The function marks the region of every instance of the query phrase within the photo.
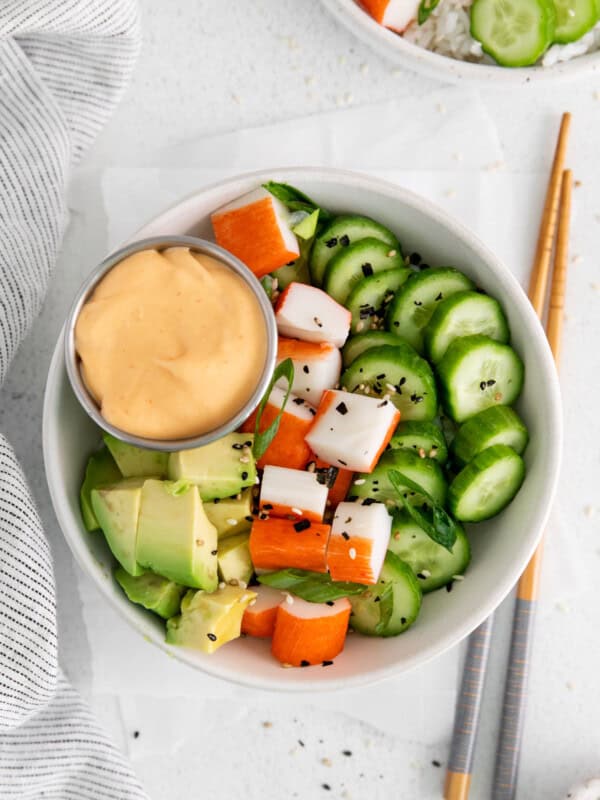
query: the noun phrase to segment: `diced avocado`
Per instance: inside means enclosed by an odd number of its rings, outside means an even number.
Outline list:
[[[232,581],[242,582],[246,584],[250,581],[254,571],[249,548],[249,533],[242,533],[228,538],[220,542],[218,546],[218,567],[220,576],[222,580],[228,583]]]
[[[108,544],[114,556],[124,569],[132,575],[140,575],[143,571],[136,559],[136,548],[138,521],[140,510],[140,505],[144,480],[137,478],[130,478],[109,486],[92,490],[91,497],[92,507],[106,538]]]
[[[219,540],[237,534],[249,531],[252,524],[252,490],[248,488],[241,493],[240,500],[235,497],[209,500],[204,503],[204,509],[209,520],[216,527]]]
[[[179,612],[181,598],[186,589],[178,584],[154,573],[147,571],[137,576],[132,576],[120,566],[115,571],[115,578],[120,585],[131,602],[136,603],[166,619],[174,616]]]
[[[168,620],[166,638],[167,643],[199,650],[211,654],[224,644],[240,636],[242,616],[249,603],[256,597],[256,593],[238,586],[228,586],[209,594],[203,591],[189,592],[184,596],[181,605],[181,614]]]
[[[109,434],[104,434],[103,438],[121,472],[124,477],[153,477],[162,478],[167,476],[168,453],[145,449],[123,442]]]
[[[80,492],[80,504],[85,530],[92,531],[97,530],[100,526],[92,507],[91,496],[92,490],[104,485],[112,484],[120,480],[122,476],[109,450],[105,446],[101,450],[91,455],[88,461],[84,479]]]
[[[254,485],[256,477],[256,467],[252,451],[253,435],[244,433],[231,433],[218,440],[202,447],[177,452],[169,455],[168,476],[171,480],[186,480],[197,485],[203,501],[234,496],[238,494],[242,489]]]
[[[197,487],[182,481],[174,482],[147,479],[142,487],[136,556],[139,564],[182,585],[213,591],[217,586],[217,531],[205,514]]]

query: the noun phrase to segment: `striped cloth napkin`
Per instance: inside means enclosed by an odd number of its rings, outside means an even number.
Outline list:
[[[133,69],[139,43],[139,25],[135,0],[2,0],[0,7],[0,385],[4,379],[15,351],[40,308],[67,221],[65,190],[71,166],[78,161],[116,105]],[[146,797],[123,757],[98,729],[88,709],[63,676],[58,665],[54,583],[50,549],[24,476],[7,440],[0,434],[0,799],[34,800],[38,798],[130,800]]]

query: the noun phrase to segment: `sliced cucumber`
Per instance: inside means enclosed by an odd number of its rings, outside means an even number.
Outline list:
[[[430,361],[437,363],[441,360],[448,347],[454,339],[475,334],[481,334],[503,343],[508,342],[510,335],[508,325],[500,304],[492,297],[476,292],[460,292],[441,302],[435,310],[425,330],[424,337],[425,351]]]
[[[344,346],[342,352],[344,368],[348,367],[357,357],[367,350],[382,345],[391,345],[396,346],[401,340],[393,334],[386,331],[379,331],[371,330],[355,335],[349,339]]]
[[[350,293],[345,304],[352,314],[351,331],[355,333],[366,330],[374,323],[379,324],[384,318],[387,307],[402,284],[406,281],[413,271],[407,268],[397,268],[370,276],[359,281]]]
[[[424,530],[404,512],[395,516],[392,527],[389,548],[413,569],[423,593],[429,592],[451,583],[454,576],[464,573],[470,561],[471,551],[468,539],[462,526],[457,525],[457,537],[451,552],[431,539]]]
[[[398,635],[407,629],[416,619],[420,611],[422,600],[422,592],[418,582],[410,566],[402,561],[395,553],[388,551],[384,563],[378,583],[370,588],[362,595],[349,598],[352,606],[350,625],[354,630],[365,635],[386,637]],[[387,616],[391,602],[391,614],[385,623],[383,617]]]
[[[452,452],[457,462],[463,465],[468,463],[480,452],[496,444],[503,444],[511,447],[520,455],[524,452],[529,439],[528,430],[518,415],[512,408],[505,406],[493,406],[484,410],[467,420],[459,429],[452,443]]]
[[[496,342],[488,337],[480,335],[474,335],[454,340],[448,348],[442,360],[437,367],[443,406],[451,418],[457,422],[462,422],[477,413],[493,405],[510,405],[516,400],[522,389],[524,377],[524,365],[517,353],[508,345]]]
[[[403,267],[403,259],[399,250],[377,239],[371,238],[365,238],[343,249],[328,262],[323,281],[323,289],[340,304],[345,305],[348,297],[353,288],[362,279],[387,270]]]
[[[600,7],[597,0],[554,0],[557,16],[556,27],[554,37],[554,42],[563,44],[577,41],[596,25],[600,16]]]
[[[369,218],[364,216],[342,215],[334,219],[321,233],[316,239],[313,248],[310,261],[310,267],[313,283],[319,287],[322,283],[326,268],[330,260],[343,249],[360,240],[368,237],[377,239],[388,245],[388,249],[394,249],[401,253],[401,247],[396,237],[389,229]]]
[[[411,276],[398,292],[389,307],[387,318],[388,329],[406,340],[422,354],[424,348],[423,333],[438,303],[458,292],[473,290],[474,286],[471,280],[454,268],[437,268],[424,271]]]
[[[497,444],[482,451],[453,479],[448,492],[448,506],[451,512],[458,520],[466,522],[479,522],[490,518],[501,512],[513,499],[522,485],[525,475],[525,468],[523,460],[512,448],[502,444]]]
[[[554,39],[556,23],[556,11],[552,0],[475,0],[471,8],[471,35],[481,43],[483,50],[502,66],[515,67],[532,65],[539,59]]]
[[[389,507],[402,508],[402,502],[389,481],[388,474],[389,470],[397,470],[419,485],[439,504],[444,504],[446,498],[447,486],[443,471],[437,462],[428,458],[422,458],[408,450],[389,450],[383,454],[373,472],[358,474],[348,492],[348,500],[366,500],[384,502]],[[420,506],[427,502],[423,495],[408,491],[403,495],[411,505]]]
[[[442,465],[446,463],[448,454],[446,442],[442,430],[435,424],[431,422],[415,421],[401,421],[390,441],[389,449],[405,449],[415,453],[422,458],[428,457],[433,459]]]
[[[395,346],[386,345],[369,349],[356,358],[341,376],[341,385],[349,391],[376,397],[388,395],[390,399],[400,411],[404,420],[431,420],[436,416],[438,406],[436,386],[432,370],[427,362],[423,359],[408,345],[399,341]]]

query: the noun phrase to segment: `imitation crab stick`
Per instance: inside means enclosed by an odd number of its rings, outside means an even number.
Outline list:
[[[269,465],[281,466],[293,469],[303,469],[311,459],[312,455],[311,451],[305,440],[307,434],[316,413],[315,409],[302,398],[290,394],[276,435],[261,458],[256,462],[259,468]],[[260,423],[261,432],[267,429],[275,419],[284,402],[285,396],[285,391],[276,386],[272,391],[263,412]],[[241,427],[241,431],[251,433],[255,431],[256,413],[255,411]]]
[[[288,358],[292,359],[294,367],[294,378],[292,388],[295,395],[306,399],[314,405],[318,405],[325,390],[337,385],[340,377],[342,361],[339,349],[333,344],[326,342],[308,342],[280,337],[278,343],[277,362],[283,361]],[[280,380],[285,384],[285,379]]]
[[[261,486],[260,499],[260,509],[273,517],[291,517],[296,519],[303,518],[316,522],[322,522],[328,496],[328,487],[319,481],[321,475],[317,473],[269,465],[264,468]]]
[[[252,591],[258,596],[250,602],[243,615],[241,627],[241,632],[254,637],[263,638],[270,638],[273,634],[278,606],[286,599],[283,592],[268,586],[261,585],[252,587]]]
[[[307,519],[292,520],[276,518],[260,519],[255,519],[252,526],[249,543],[252,562],[255,568],[262,570],[275,570],[287,568],[296,568],[323,573],[327,571],[326,562],[326,555],[330,529],[329,525],[312,522]]]
[[[222,207],[211,215],[212,225],[217,243],[243,261],[254,273],[257,277],[261,277],[299,257],[298,242],[289,225],[289,213],[284,204],[263,188],[259,188]]]
[[[354,473],[350,470],[345,469],[341,467],[336,468],[336,473],[334,481],[330,487],[328,493],[328,505],[334,507],[345,500],[353,480]],[[314,462],[316,471],[321,473],[330,469],[332,465],[321,459],[317,458]],[[311,461],[307,467],[311,469]]]
[[[420,0],[359,0],[360,5],[380,24],[398,33],[403,33],[411,23],[417,19],[420,4]]]
[[[400,419],[400,413],[389,400],[364,396],[343,391],[328,390],[324,394],[311,428],[306,437],[306,441],[317,456],[332,465],[359,472],[372,472],[381,454],[387,445]]]
[[[293,282],[284,291],[279,298],[275,309],[278,331],[284,336],[310,342],[330,342],[340,349],[347,339],[352,318],[351,312],[338,303],[323,290],[309,285]]]
[[[392,520],[384,504],[376,503],[366,506],[350,502],[343,502],[338,505],[334,515],[327,556],[327,561],[332,580],[354,582],[366,584],[374,584],[378,581],[386,553],[391,533]]]
[[[324,666],[338,655],[343,649],[347,632],[351,606],[347,598],[343,598],[327,603],[312,603],[290,595],[287,601],[278,606],[272,641],[272,654],[283,664],[294,666],[306,666],[320,664]]]

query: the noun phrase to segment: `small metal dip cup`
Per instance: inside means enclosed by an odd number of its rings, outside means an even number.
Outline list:
[[[79,290],[67,318],[65,332],[65,360],[68,376],[74,392],[81,405],[94,422],[105,431],[125,442],[139,447],[169,452],[202,446],[218,439],[239,427],[258,405],[268,386],[274,370],[277,350],[277,331],[274,313],[270,302],[258,279],[238,258],[212,242],[189,236],[158,236],[131,243],[109,255],[89,276]],[[240,277],[252,291],[260,307],[265,324],[267,339],[267,351],[263,369],[254,391],[242,408],[230,419],[220,426],[198,436],[174,440],[151,439],[133,435],[112,425],[103,417],[97,404],[85,384],[80,371],[80,360],[75,347],[75,327],[80,311],[102,278],[121,261],[137,252],[152,249],[160,251],[172,247],[185,247],[196,252],[213,257]]]

